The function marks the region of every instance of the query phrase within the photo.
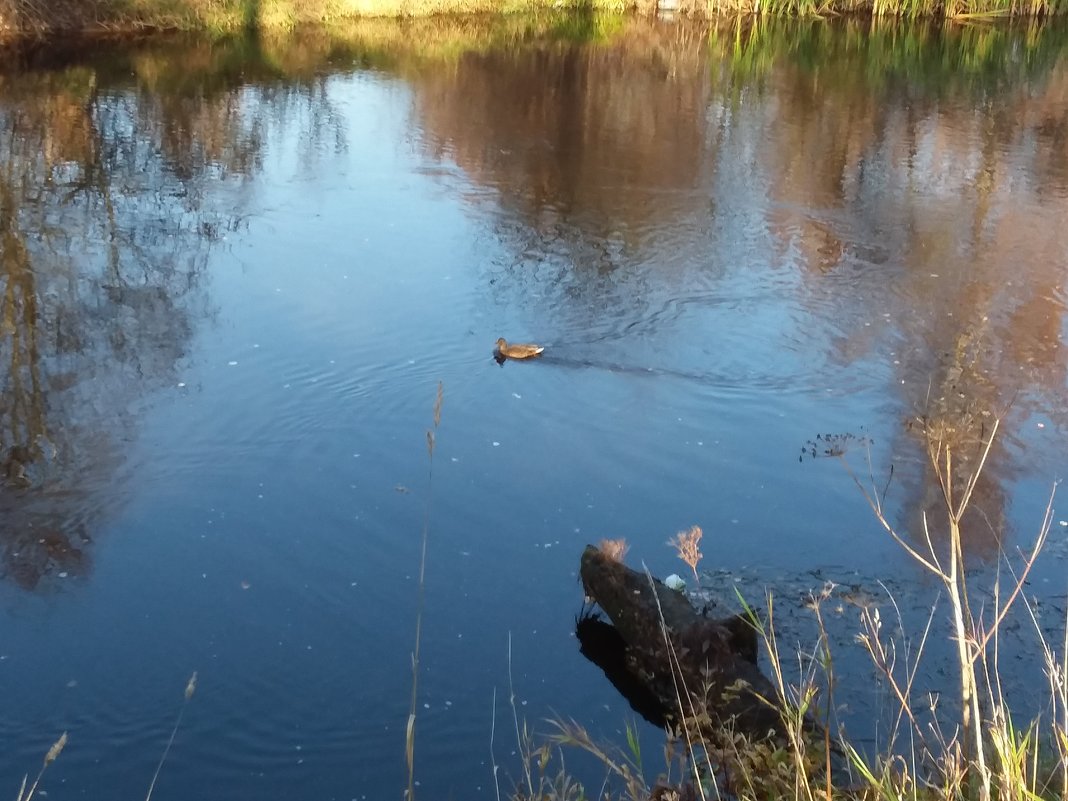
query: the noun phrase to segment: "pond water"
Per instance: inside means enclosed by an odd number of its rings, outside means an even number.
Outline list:
[[[509,675],[519,717],[534,726],[558,713],[615,742],[634,713],[577,648],[578,560],[585,543],[622,537],[655,574],[686,571],[665,541],[694,523],[704,528],[702,567],[779,578],[832,567],[920,587],[931,583],[880,527],[839,458],[799,458],[816,435],[846,435],[844,459],[867,484],[868,462],[891,521],[917,543],[922,509],[941,517],[923,429],[944,432],[961,454],[960,484],[997,416],[1002,420],[965,529],[976,570],[1032,539],[1068,451],[1066,320],[1068,243],[1068,39],[1058,29],[967,26],[907,29],[809,23],[721,24],[554,15],[531,18],[356,24],[350,30],[224,41],[168,39],[8,53],[0,80],[0,578],[0,792],[12,792],[64,729],[71,741],[42,784],[49,798],[134,797],[146,791],[195,670],[199,681],[155,790],[155,798],[398,798],[406,784],[404,750],[424,527],[428,527],[416,746],[418,792],[428,798],[495,798],[492,763],[518,777]],[[1063,605],[1066,531],[1059,514],[1031,586]],[[546,345],[540,361],[498,365],[491,356],[497,336]]]

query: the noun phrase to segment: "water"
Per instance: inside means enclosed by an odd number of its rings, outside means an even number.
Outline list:
[[[0,104],[0,287],[0,455],[4,460],[0,554],[0,785],[14,788],[64,729],[71,743],[45,776],[48,798],[135,797],[146,790],[194,670],[200,680],[156,789],[156,798],[380,798],[401,793],[423,526],[429,520],[416,756],[422,795],[494,798],[491,750],[504,776],[519,776],[509,698],[509,671],[519,715],[534,725],[558,712],[615,741],[632,713],[574,641],[578,558],[586,542],[625,536],[632,561],[662,575],[684,569],[664,542],[678,530],[701,524],[706,567],[784,580],[831,567],[922,588],[930,583],[878,526],[839,459],[798,457],[817,434],[849,434],[847,460],[865,481],[870,462],[893,522],[918,537],[919,509],[938,510],[916,417],[953,427],[963,455],[1003,417],[967,534],[977,568],[1031,539],[1065,459],[1065,273],[1068,266],[1068,74],[1060,32],[973,27],[901,30],[779,24],[709,30],[691,24],[566,16],[357,26],[345,33],[209,43],[174,39],[9,55]],[[1035,592],[1064,605],[1064,513],[1032,582]],[[492,343],[500,336],[548,345],[540,362],[495,364]],[[439,381],[444,397],[431,468],[426,442]]]

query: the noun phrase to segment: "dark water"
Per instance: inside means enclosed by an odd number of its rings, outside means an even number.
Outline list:
[[[923,588],[931,584],[879,527],[839,459],[798,457],[816,435],[850,433],[846,459],[866,482],[870,463],[893,523],[917,543],[922,509],[939,514],[919,416],[957,445],[962,478],[996,415],[1003,421],[968,519],[968,546],[978,569],[1033,537],[1068,445],[1066,319],[1068,246],[1068,67],[1062,30],[977,27],[903,30],[781,24],[711,30],[674,22],[549,17],[402,25],[368,23],[345,33],[230,42],[168,41],[10,54],[0,81],[0,456],[0,792],[13,792],[62,730],[71,742],[44,779],[49,798],[137,797],[146,790],[194,670],[200,678],[154,798],[387,798],[401,795],[422,529],[430,517],[416,755],[421,794],[428,798],[493,798],[490,740],[504,782],[520,773],[508,696],[509,655],[519,714],[533,725],[556,712],[616,741],[631,712],[575,643],[578,556],[586,542],[625,536],[632,561],[661,574],[685,570],[664,542],[680,528],[703,526],[704,568],[755,571],[769,581],[832,566]],[[1032,590],[1063,602],[1066,529],[1058,514]],[[498,335],[548,345],[540,363],[496,365],[490,351]],[[439,380],[445,389],[431,472],[426,443]]]

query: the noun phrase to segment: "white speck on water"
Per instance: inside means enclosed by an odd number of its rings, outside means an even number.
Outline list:
[[[417,362],[413,359],[409,359],[408,362],[409,365],[413,365]]]
[[[1044,429],[1045,425],[1044,423],[1037,423],[1037,428],[1042,429]]]
[[[230,366],[235,366],[239,363],[235,360],[232,360],[228,362],[229,367]]]
[[[542,547],[547,549],[552,547],[552,543],[544,543]]]
[[[185,382],[178,382],[177,386],[180,388],[184,388],[186,386]]]
[[[1068,527],[1068,520],[1059,520],[1059,525],[1063,527]]]
[[[512,394],[514,398],[519,399],[521,399],[522,396],[518,393],[513,392]]]
[[[423,705],[425,709],[430,709],[430,704],[428,703],[424,703],[424,705]]]
[[[731,523],[734,524],[738,524],[739,522],[740,521],[736,518],[732,518]]]
[[[498,441],[493,441],[492,443],[493,447],[498,447],[500,446],[500,442]]]
[[[460,461],[459,458],[455,457],[451,457],[451,462],[453,462],[455,463]]]
[[[67,578],[68,576],[68,572],[66,571],[62,571],[58,573],[58,577],[61,578]]]
[[[352,456],[352,458],[358,458],[360,457],[360,453],[354,453]]]
[[[261,346],[257,343],[254,343],[252,347],[255,349],[257,349]]]
[[[291,384],[289,383],[287,383],[283,385],[283,388],[287,389],[290,388]]]
[[[703,441],[698,441],[697,444],[698,446],[702,446],[704,445]]]
[[[447,707],[451,707],[452,705],[452,701],[450,700],[446,700],[445,702],[445,706]]]
[[[264,497],[264,495],[263,494],[259,494],[257,495],[258,499],[263,499]]]

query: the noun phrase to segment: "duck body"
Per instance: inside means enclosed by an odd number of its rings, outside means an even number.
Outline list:
[[[544,351],[544,347],[532,344],[514,343],[509,344],[502,336],[496,342],[496,349],[497,353],[501,358],[508,359],[522,360],[536,357]]]

